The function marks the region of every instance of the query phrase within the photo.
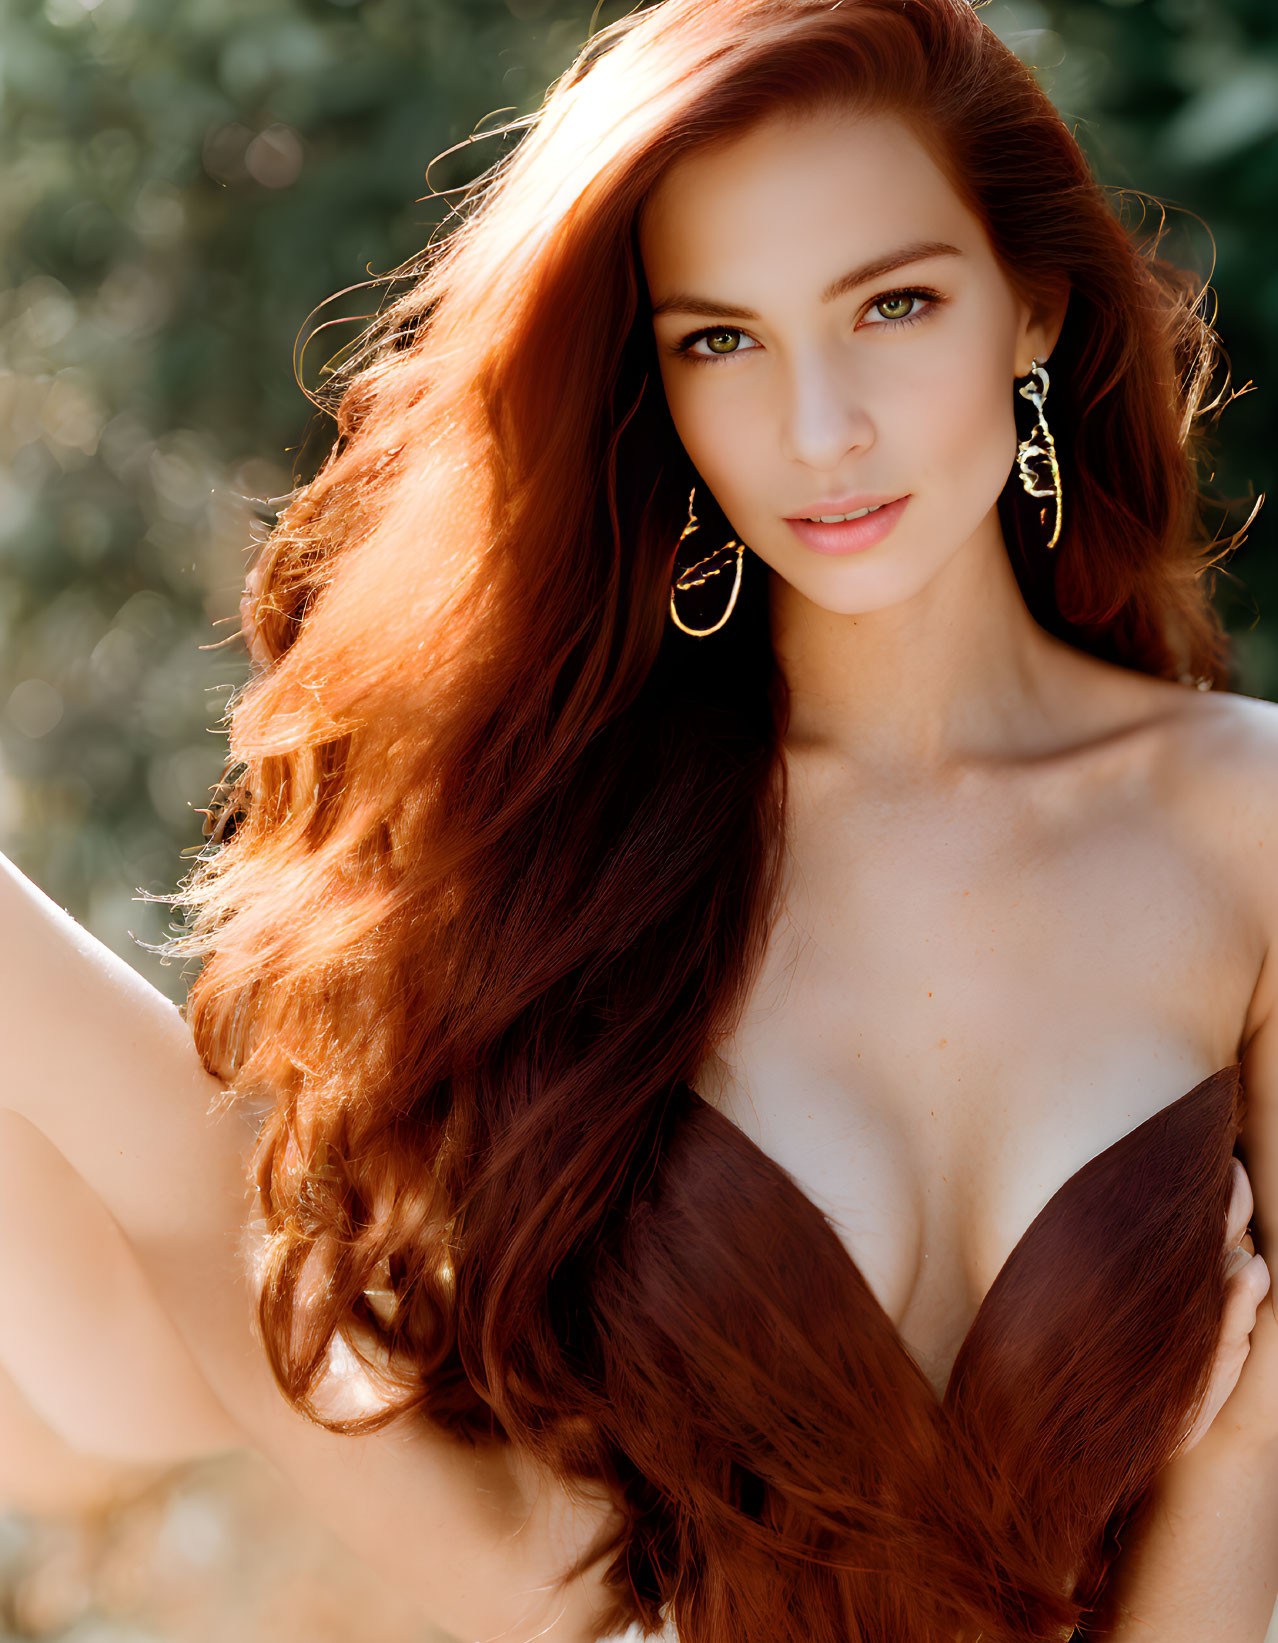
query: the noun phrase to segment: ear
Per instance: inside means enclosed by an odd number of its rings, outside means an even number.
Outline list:
[[[1035,358],[1046,363],[1054,349],[1064,324],[1070,293],[1069,283],[1064,283],[1051,291],[1043,293],[1034,304],[1021,303],[1021,315],[1015,350],[1015,375],[1019,377],[1027,375]]]

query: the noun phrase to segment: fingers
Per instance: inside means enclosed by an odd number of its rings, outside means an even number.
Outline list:
[[[1247,1229],[1254,1207],[1250,1185],[1245,1169],[1237,1159],[1232,1161],[1231,1194],[1226,1216],[1225,1259],[1225,1298],[1216,1350],[1208,1385],[1198,1411],[1179,1449],[1182,1453],[1190,1449],[1201,1439],[1237,1384],[1250,1351],[1259,1308],[1271,1286],[1271,1276],[1265,1259],[1256,1253],[1253,1239]]]
[[[1226,1216],[1226,1249],[1238,1244],[1251,1220],[1254,1210],[1254,1201],[1248,1175],[1241,1161],[1235,1157],[1231,1161],[1232,1182],[1231,1193]]]
[[[1228,1279],[1220,1333],[1220,1348],[1224,1351],[1244,1337],[1249,1337],[1255,1324],[1256,1312],[1270,1286],[1270,1274],[1264,1258],[1258,1254],[1244,1255],[1240,1251],[1241,1265]]]
[[[1254,1253],[1232,1281],[1246,1287],[1251,1298],[1252,1310],[1252,1326],[1254,1327],[1255,1313],[1271,1286],[1271,1274],[1263,1256]]]
[[[1269,1275],[1262,1256],[1250,1255],[1228,1281],[1218,1340],[1207,1387],[1195,1416],[1179,1447],[1178,1453],[1188,1452],[1202,1438],[1236,1386],[1250,1351],[1250,1337],[1255,1325],[1258,1307],[1269,1286]]]
[[[1231,1192],[1226,1214],[1225,1255],[1225,1276],[1233,1297],[1235,1278],[1242,1283],[1241,1295],[1253,1296],[1257,1307],[1270,1286],[1269,1270],[1262,1257],[1256,1254],[1253,1238],[1248,1228],[1254,1209],[1254,1200],[1248,1175],[1241,1161],[1236,1157],[1231,1160]]]
[[[1238,1159],[1231,1160],[1232,1177],[1231,1192],[1226,1218],[1225,1263],[1226,1296],[1219,1340],[1218,1361],[1233,1362],[1253,1330],[1259,1305],[1270,1288],[1271,1278],[1267,1263],[1255,1250],[1254,1240],[1247,1227],[1254,1209],[1254,1202],[1246,1170]],[[1239,1371],[1246,1354],[1245,1349],[1238,1360]]]

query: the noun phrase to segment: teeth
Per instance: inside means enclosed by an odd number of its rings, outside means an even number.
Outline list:
[[[881,504],[873,507],[866,508],[852,513],[834,516],[820,516],[810,517],[810,522],[832,523],[843,522],[864,517],[885,505]]]

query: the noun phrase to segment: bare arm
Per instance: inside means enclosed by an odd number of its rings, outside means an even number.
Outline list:
[[[1231,1280],[1212,1386],[1185,1450],[1161,1473],[1136,1522],[1128,1527],[1125,1550],[1112,1576],[1099,1623],[1087,1632],[1115,1643],[1134,1643],[1155,1638],[1170,1643],[1183,1639],[1260,1643],[1267,1635],[1278,1591],[1278,1443],[1271,1414],[1278,1327],[1263,1257],[1245,1258],[1242,1265]],[[1234,1245],[1252,1209],[1246,1178],[1225,1242]],[[1252,1363],[1252,1375],[1244,1385],[1238,1368],[1240,1355],[1243,1369]]]
[[[1136,1538],[1120,1560],[1113,1589],[1112,1628],[1099,1633],[1110,1643],[1264,1643],[1278,1594],[1278,1445],[1258,1445],[1244,1434],[1223,1429],[1211,1432],[1193,1452],[1172,1462],[1160,1477],[1141,1520],[1135,1526]],[[1263,1330],[1273,1345],[1278,1335],[1269,1301],[1262,1306]]]
[[[13,1112],[0,1111],[0,1363],[31,1411],[75,1449],[121,1463],[165,1465],[241,1445],[245,1439],[212,1392],[157,1300],[119,1227],[93,1191],[41,1133]]]
[[[264,1454],[357,1554],[418,1602],[425,1617],[457,1637],[519,1643],[588,1643],[602,1596],[597,1577],[581,1578],[565,1595],[553,1591],[553,1579],[596,1534],[608,1516],[604,1502],[578,1506],[553,1482],[516,1467],[504,1449],[475,1450],[418,1419],[361,1439],[334,1435],[297,1416],[280,1395],[252,1330],[253,1306],[241,1235],[255,1208],[245,1174],[252,1132],[240,1110],[214,1112],[222,1088],[202,1067],[184,1020],[163,996],[0,857],[0,1108],[17,1115],[0,1123],[0,1149],[28,1124],[60,1154],[120,1236],[67,1247],[63,1264],[46,1266],[45,1285],[72,1295],[115,1284],[161,1308],[173,1351],[206,1386],[215,1442],[241,1437]],[[29,1262],[11,1229],[0,1237],[0,1291],[19,1294]],[[89,1388],[102,1341],[88,1328],[74,1353]],[[29,1381],[38,1375],[39,1319],[31,1314],[23,1373]],[[77,1312],[68,1305],[60,1322],[73,1331]]]
[[[1273,1284],[1257,1310],[1248,1354],[1236,1387],[1199,1446],[1175,1459],[1160,1475],[1111,1581],[1113,1630],[1101,1634],[1116,1643],[1263,1643],[1278,1596],[1278,1303]],[[1278,707],[1248,702],[1239,740],[1212,795],[1229,824],[1228,851],[1254,898],[1268,935],[1268,950],[1254,989],[1243,1036],[1243,1071],[1247,1108],[1241,1148],[1254,1195],[1256,1246],[1274,1274],[1278,1270]]]

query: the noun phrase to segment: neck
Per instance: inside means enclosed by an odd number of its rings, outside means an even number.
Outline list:
[[[1051,742],[1061,654],[1070,649],[1040,628],[1026,607],[1008,558],[996,512],[918,591],[881,609],[842,615],[819,606],[775,573],[771,575],[770,616],[774,649],[790,688],[791,713],[785,748],[792,753],[825,753],[864,770],[939,773],[977,761],[1039,747]]]

